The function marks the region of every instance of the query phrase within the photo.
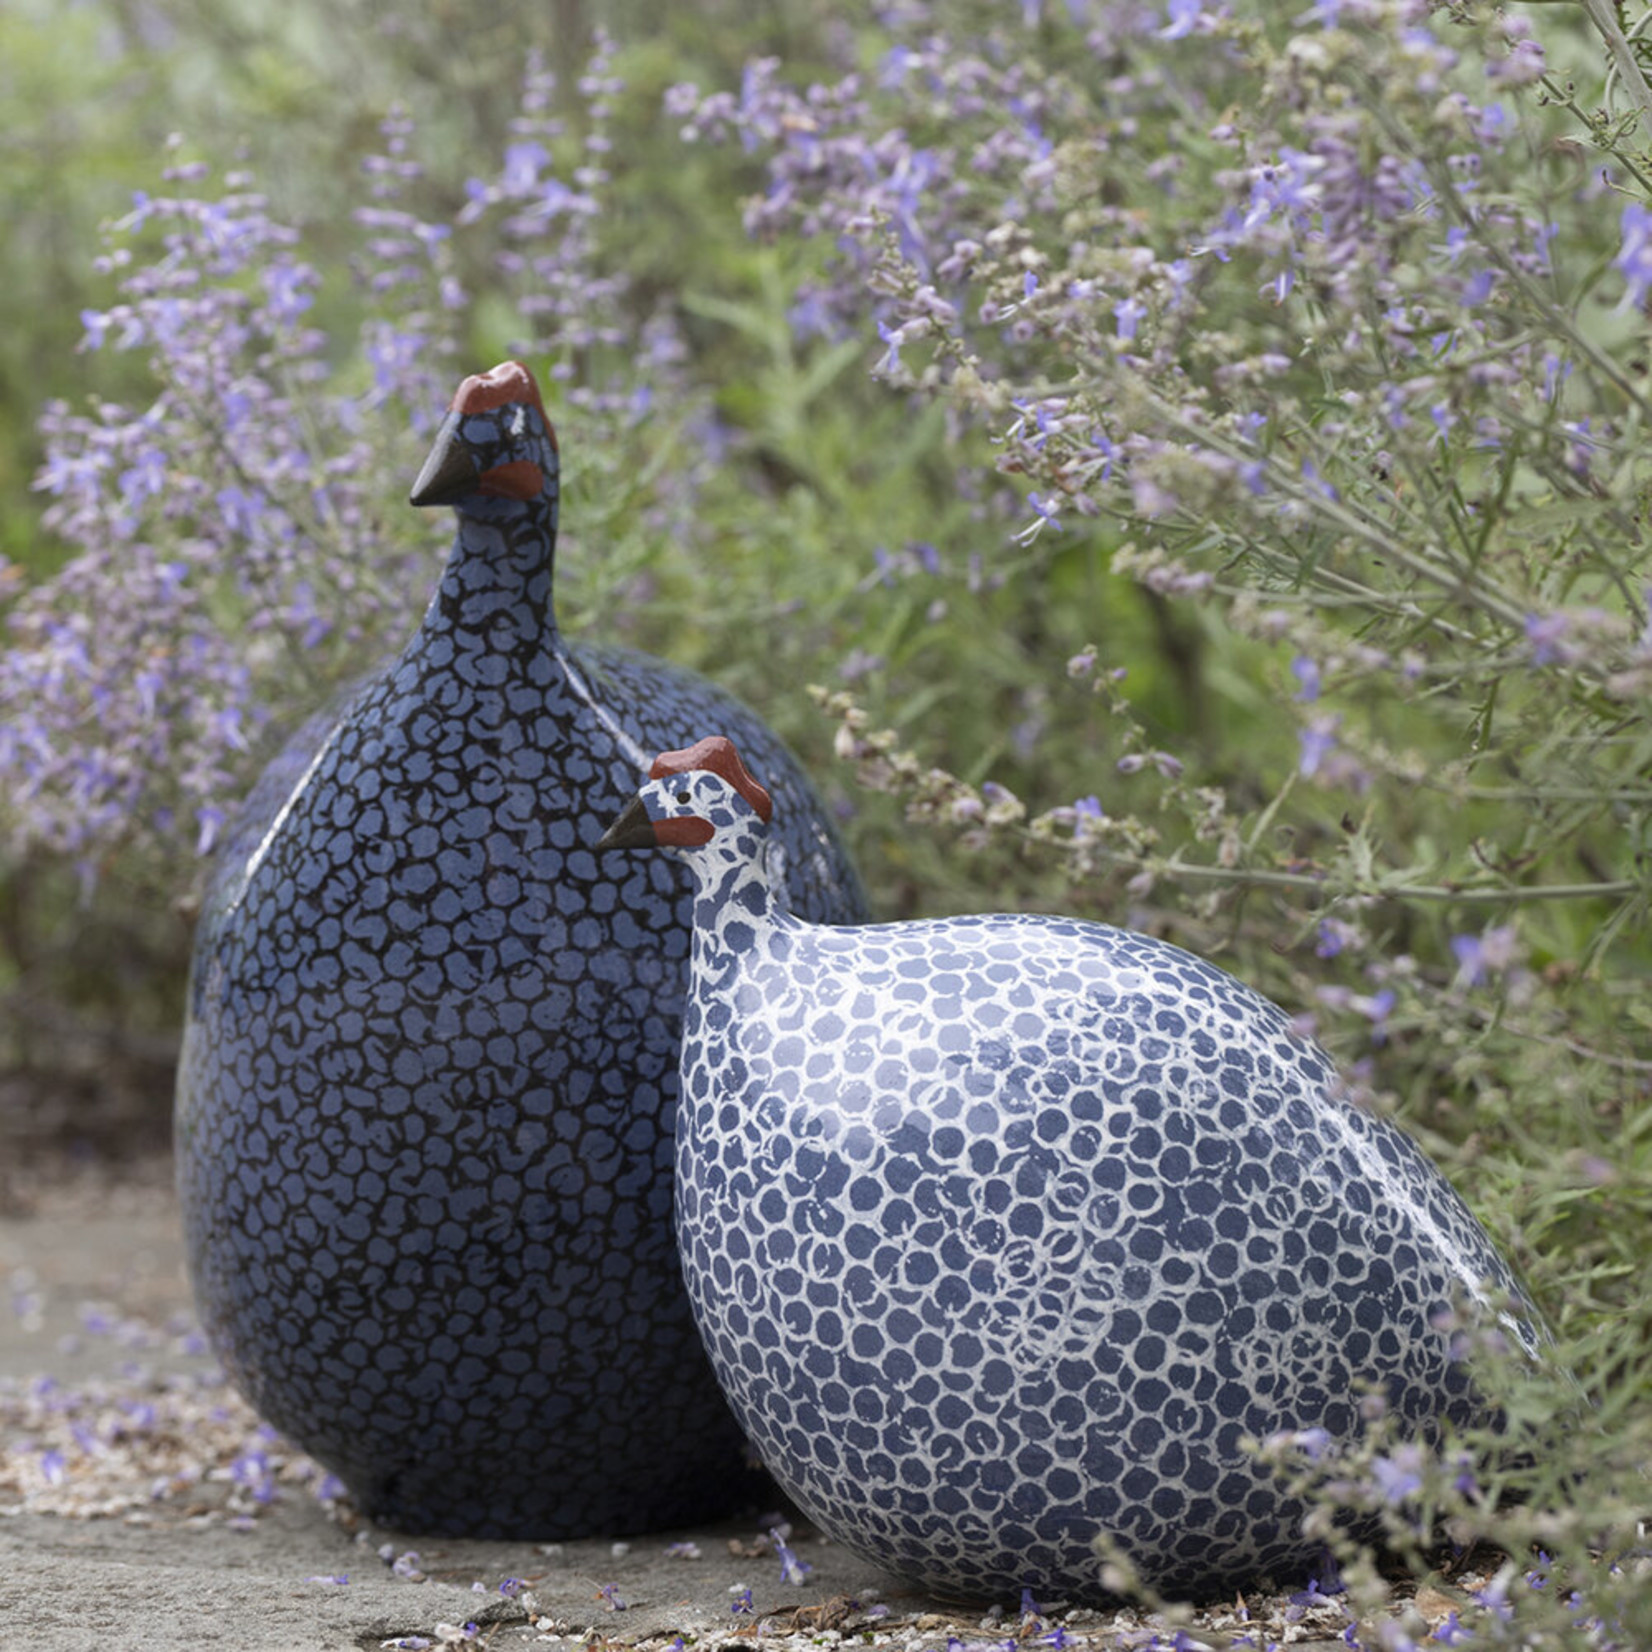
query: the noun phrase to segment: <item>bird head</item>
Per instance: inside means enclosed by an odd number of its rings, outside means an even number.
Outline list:
[[[684,849],[702,847],[721,835],[769,822],[772,810],[770,796],[746,768],[732,742],[724,736],[708,736],[687,749],[660,754],[651,767],[649,779],[599,841],[599,850],[665,847]]]
[[[429,455],[411,490],[410,501],[415,506],[453,505],[462,511],[484,507],[491,501],[556,504],[560,461],[554,429],[546,417],[536,381],[526,365],[508,360],[488,372],[467,377],[457,389]]]

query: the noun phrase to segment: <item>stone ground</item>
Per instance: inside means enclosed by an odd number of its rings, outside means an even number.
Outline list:
[[[368,1527],[333,1491],[322,1471],[267,1431],[224,1382],[193,1328],[168,1168],[159,1162],[123,1170],[117,1182],[96,1170],[12,1178],[0,1216],[0,1646],[39,1652],[151,1652],[213,1647],[249,1652],[329,1652],[375,1648],[641,1648],[651,1651],[861,1646],[898,1652],[1036,1649],[1176,1648],[1286,1645],[1304,1652],[1344,1652],[1344,1609],[1265,1596],[1197,1613],[1193,1636],[1136,1611],[1066,1611],[1051,1601],[1025,1616],[1014,1601],[963,1612],[915,1593],[806,1529],[791,1534],[790,1548],[811,1570],[802,1584],[787,1583],[761,1518],[693,1531],[558,1545],[427,1539]],[[1419,1601],[1413,1631],[1426,1633],[1456,1602]]]

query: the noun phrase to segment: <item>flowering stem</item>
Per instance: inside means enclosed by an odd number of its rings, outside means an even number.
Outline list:
[[[1481,235],[1476,242],[1480,250],[1541,317],[1549,331],[1565,340],[1633,405],[1646,413],[1648,404],[1640,386],[1578,328],[1572,315],[1549,300],[1512,258],[1496,237]],[[1366,90],[1374,115],[1393,142],[1406,148],[1427,166],[1438,199],[1447,207],[1459,225],[1474,231],[1479,223],[1462,199],[1448,170],[1407,143],[1405,131],[1394,121],[1382,98],[1380,87],[1367,83]],[[1649,100],[1642,108],[1652,117],[1652,95],[1636,68],[1636,83]],[[1585,5],[1594,6],[1600,0],[1585,0]]]
[[[1468,569],[1450,566],[1450,554],[1439,548],[1449,565],[1443,566],[1431,556],[1414,552],[1387,533],[1380,523],[1374,523],[1317,490],[1300,487],[1291,473],[1267,459],[1271,487],[1295,503],[1305,507],[1354,538],[1358,538],[1391,560],[1425,580],[1462,598],[1474,597],[1488,611],[1516,630],[1524,628],[1525,612],[1501,594],[1490,589]],[[1139,384],[1133,390],[1163,423],[1191,440],[1242,464],[1252,457],[1237,444],[1187,419],[1168,403]]]
[[[1174,858],[1146,867],[1170,877],[1304,890],[1386,899],[1480,904],[1618,898],[1641,893],[1641,884],[1629,880],[1562,885],[1456,887],[1392,882],[1383,879],[1348,881],[1306,874],[1214,866]],[[1128,865],[1141,865],[1137,857],[1101,851],[1101,858]]]
[[[1509,1015],[1465,1005],[1464,1010],[1483,1028],[1489,1030],[1494,1027],[1503,1033],[1526,1042],[1542,1044],[1555,1043],[1583,1059],[1618,1071],[1652,1074],[1652,1060],[1613,1055],[1547,1027],[1523,1026]]]

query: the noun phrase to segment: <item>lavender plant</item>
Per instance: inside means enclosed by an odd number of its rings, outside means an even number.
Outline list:
[[[839,248],[808,296],[807,325],[860,310],[884,346],[872,371],[895,388],[940,401],[997,446],[996,471],[1025,480],[1010,562],[1037,578],[1042,544],[1091,518],[1122,538],[1111,564],[1153,592],[1220,606],[1224,620],[1281,654],[1299,752],[1289,783],[1366,801],[1380,780],[1470,802],[1644,806],[1648,789],[1624,770],[1617,707],[1631,717],[1652,678],[1652,644],[1635,562],[1635,476],[1613,472],[1645,403],[1633,371],[1569,313],[1600,298],[1605,181],[1565,192],[1537,106],[1490,99],[1542,76],[1543,52],[1522,22],[1429,29],[1423,7],[1360,2],[1317,7],[1287,41],[1225,9],[1178,6],[1167,24],[1136,7],[1069,41],[1085,72],[1043,75],[1009,32],[959,40],[933,31],[889,45],[876,77],[795,90],[755,63],[740,94],[673,94],[690,138],[736,131],[748,146],[771,145],[767,191],[746,209],[754,231],[831,235]],[[1644,895],[1641,880],[1553,871],[1577,852],[1579,822],[1453,865],[1354,832],[1326,868],[1282,873],[1212,797],[1194,802],[1209,856],[1165,861],[1090,810],[1038,816],[1029,831],[1073,837],[1077,863],[1118,862],[1142,874],[1305,891],[1323,904],[1386,895],[1485,907],[1590,897],[1612,902],[1619,929]],[[1495,752],[1483,735],[1450,764],[1391,742],[1343,701],[1401,702],[1454,741],[1496,690]],[[1181,781],[1181,763],[1123,724],[1123,771]],[[1121,716],[1129,709],[1106,658],[1088,649],[1070,665]],[[1638,298],[1638,206],[1629,205],[1616,315]],[[972,820],[991,800],[958,794],[937,801]],[[1174,215],[1156,223],[1142,202],[1162,190]],[[1554,723],[1558,695],[1576,722]]]
[[[333,219],[314,232],[281,221],[248,172],[186,160],[178,142],[158,188],[150,177],[109,231],[100,269],[108,297],[80,318],[87,380],[113,355],[117,383],[148,382],[143,396],[49,403],[40,420],[46,460],[35,482],[55,554],[41,554],[48,578],[0,564],[0,774],[4,783],[0,888],[0,1065],[44,1091],[84,1064],[88,1086],[108,1082],[120,1055],[140,1066],[149,1114],[164,1117],[166,1036],[175,1023],[187,933],[167,909],[196,884],[252,776],[305,714],[407,633],[439,569],[445,535],[402,503],[421,443],[460,374],[515,348],[569,387],[560,416],[584,532],[624,552],[596,589],[624,592],[641,543],[670,534],[692,507],[696,465],[674,465],[666,450],[698,406],[674,378],[677,347],[660,304],[628,304],[623,270],[603,276],[593,223],[605,220],[603,101],[618,90],[600,42],[583,82],[561,95],[566,138],[551,123],[552,80],[531,64],[517,134],[558,150],[527,162],[518,143],[455,215],[424,165],[410,118],[392,109],[360,174],[347,261],[335,251],[347,232]],[[489,280],[485,305],[467,297],[465,275]],[[79,912],[64,888],[66,870],[80,884]],[[334,250],[325,266],[307,250],[314,241]]]
[[[980,884],[1043,893],[1056,869],[1072,902],[1231,949],[1348,1057],[1366,1103],[1393,1106],[1475,1186],[1519,1259],[1551,1290],[1564,1341],[1551,1372],[1486,1376],[1544,1442],[1521,1485],[1539,1515],[1512,1517],[1502,1494],[1453,1506],[1462,1539],[1551,1537],[1573,1568],[1616,1519],[1630,1531],[1641,1501],[1615,1470],[1649,1450],[1640,1368],[1645,1346],[1649,1016],[1645,996],[1652,601],[1644,543],[1645,304],[1652,287],[1644,118],[1652,108],[1634,40],[1603,7],[1544,42],[1519,14],[1391,0],[1327,0],[1289,19],[1267,7],[1171,2],[1021,13],[898,7],[838,77],[799,84],[774,59],[751,62],[738,92],[676,87],[668,104],[689,143],[737,140],[763,167],[744,214],[751,233],[798,249],[798,329],[858,333],[871,374],[911,406],[943,408],[975,525],[977,588],[1000,581],[1063,603],[1082,559],[1138,586],[1146,613],[1190,612],[1178,645],[1233,706],[1202,726],[1164,692],[1169,657],[1113,626],[1075,637],[1070,614],[1047,620],[1038,658],[999,709],[1018,737],[983,743],[977,689],[954,675],[943,716],[913,714],[910,654],[844,662],[854,686],[820,692],[863,783],[978,860]],[[1317,1482],[1325,1508],[1402,1505],[1400,1472],[1377,1449]],[[1592,1606],[1544,1623],[1568,1645],[1612,1638]],[[876,582],[910,584],[933,565],[921,543],[879,562]],[[1577,1423],[1561,1368],[1571,1359],[1609,1422]],[[1566,1477],[1596,1471],[1586,1522]],[[1498,1442],[1463,1446],[1489,1484]],[[1611,1573],[1615,1622],[1640,1621]]]
[[[243,176],[230,175],[215,190],[140,197],[113,230],[105,265],[118,276],[119,301],[84,316],[87,348],[146,349],[158,385],[155,399],[142,409],[97,402],[86,412],[53,403],[42,417],[49,455],[36,485],[50,497],[45,524],[80,550],[56,576],[24,593],[9,616],[10,646],[0,658],[0,698],[7,707],[0,761],[10,783],[14,832],[87,864],[127,841],[191,835],[199,851],[209,850],[269,712],[257,687],[360,644],[383,624],[388,594],[407,582],[406,550],[388,539],[372,492],[387,448],[359,431],[361,403],[400,392],[410,353],[386,349],[388,322],[369,320],[367,350],[377,382],[366,399],[330,387],[322,334],[305,324],[319,278]],[[173,187],[208,184],[205,166],[178,163],[165,176]]]
[[[1275,769],[1250,807],[1221,784],[1225,754],[1171,752],[1127,696],[1124,640],[1101,636],[1045,670],[1044,695],[1101,701],[1115,772],[1158,791],[1145,809],[1103,807],[1121,787],[1091,767],[1085,796],[1029,807],[1007,786],[941,766],[840,694],[841,749],[920,818],[961,825],[967,847],[1009,836],[1061,855],[1080,885],[1116,869],[1137,901],[1162,881],[1202,895],[1206,913],[1245,890],[1292,908],[1320,959],[1372,952],[1371,917],[1404,905],[1448,910],[1456,989],[1516,976],[1551,908],[1590,928],[1583,967],[1633,928],[1645,908],[1645,701],[1652,665],[1638,519],[1643,214],[1626,168],[1587,168],[1549,111],[1572,96],[1546,77],[1543,50],[1524,23],[1362,1],[1316,7],[1289,34],[1227,8],[1124,9],[1115,16],[946,35],[924,14],[888,41],[875,74],[799,89],[754,63],[739,94],[672,94],[690,140],[732,133],[766,154],[766,188],[745,213],[753,231],[829,241],[798,324],[841,325],[856,314],[879,341],[873,374],[918,401],[937,401],[1018,486],[993,492],[968,446],[959,489],[1010,520],[995,555],[1003,577],[1046,584],[1078,533],[1153,597],[1196,604],[1236,658],[1271,677],[1275,716],[1295,726],[1294,761],[1252,729]],[[1399,1007],[1406,971],[1391,964],[1359,1007],[1382,1023]]]
[[[508,347],[552,364],[550,377],[564,381],[575,453],[623,467],[625,431],[644,422],[658,392],[682,401],[674,370],[681,351],[668,313],[628,311],[624,272],[601,272],[590,225],[602,212],[605,101],[616,89],[601,39],[577,97],[584,125],[571,189],[547,163],[561,124],[547,113],[554,81],[534,60],[527,74],[522,113],[496,179],[474,181],[455,225],[422,217],[410,122],[394,111],[383,126],[383,151],[364,160],[350,332],[341,338],[312,323],[322,277],[243,172],[216,179],[204,162],[169,166],[162,197],[139,191],[132,211],[112,226],[102,267],[116,280],[116,302],[83,315],[85,350],[143,351],[156,387],[147,406],[50,404],[41,418],[48,458],[35,484],[50,500],[43,524],[75,551],[57,576],[15,592],[0,669],[0,770],[10,782],[12,843],[79,858],[90,878],[101,858],[135,844],[209,850],[268,733],[408,626],[436,566],[409,513],[391,514],[415,450],[407,437],[427,433],[458,376],[458,340],[470,312],[451,238],[488,233],[510,309]],[[661,467],[627,509],[682,510],[676,478]]]

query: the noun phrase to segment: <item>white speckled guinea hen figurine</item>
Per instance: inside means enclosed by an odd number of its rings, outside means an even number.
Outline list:
[[[1435,1314],[1455,1300],[1525,1299],[1488,1238],[1441,1176],[1401,1132],[1340,1100],[1327,1056],[1293,1032],[1285,1015],[1232,977],[1169,944],[1092,923],[1039,915],[966,917],[832,930],[791,915],[769,861],[771,801],[725,738],[657,759],[651,780],[602,840],[607,850],[669,846],[692,867],[698,887],[677,1149],[678,1240],[699,1328],[736,1414],[777,1478],[818,1525],[861,1556],[950,1595],[1103,1599],[1095,1536],[1109,1533],[1159,1589],[1208,1596],[1269,1576],[1302,1576],[1319,1553],[1299,1532],[1303,1510],[1246,1451],[1245,1437],[1321,1427],[1339,1442],[1357,1433],[1360,1384],[1375,1384],[1416,1433],[1481,1412]]]
[[[670,1526],[726,1512],[748,1490],[742,1443],[699,1346],[670,1235],[672,1127],[692,909],[692,882],[680,866],[601,862],[588,846],[645,775],[649,754],[732,716],[772,767],[796,825],[786,838],[787,886],[799,908],[826,922],[862,916],[858,882],[803,775],[757,718],[702,679],[631,651],[566,643],[551,610],[559,455],[530,373],[510,362],[461,384],[412,501],[456,508],[459,534],[423,624],[406,649],[278,756],[232,830],[200,922],[178,1095],[179,1178],[197,1306],[216,1350],[257,1409],[339,1475],[376,1520],[421,1531],[561,1539]]]

